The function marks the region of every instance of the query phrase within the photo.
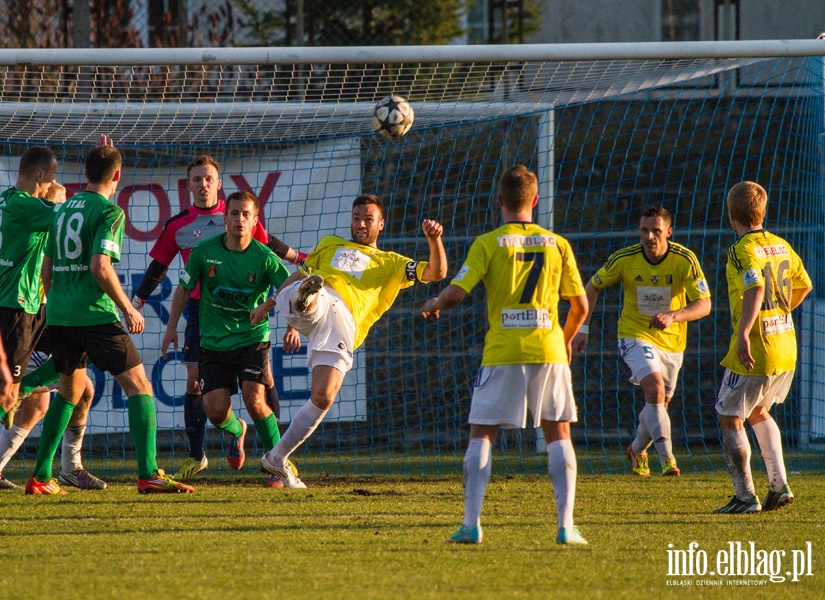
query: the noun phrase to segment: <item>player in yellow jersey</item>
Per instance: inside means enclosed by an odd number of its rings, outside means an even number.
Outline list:
[[[728,217],[738,239],[728,251],[726,272],[733,329],[729,350],[722,362],[725,371],[716,404],[726,461],[733,480],[735,494],[729,503],[714,512],[721,513],[749,513],[776,509],[793,502],[793,495],[788,485],[779,428],[769,412],[773,404],[784,402],[794,375],[797,352],[795,329],[791,313],[812,289],[811,280],[800,259],[787,241],[764,230],[763,223],[766,213],[767,193],[760,185],[745,180],[732,186],[727,195]],[[770,488],[761,505],[756,494],[749,465],[751,449],[744,427],[744,419],[751,424],[765,462]]]
[[[482,543],[483,537],[480,521],[482,505],[491,470],[491,446],[500,428],[542,427],[547,442],[548,469],[557,507],[557,544],[587,544],[573,523],[577,463],[570,434],[570,423],[577,420],[569,363],[572,352],[571,342],[587,313],[587,300],[572,248],[565,239],[533,223],[533,211],[538,199],[537,177],[524,166],[515,166],[503,174],[497,186],[504,225],[475,239],[460,272],[438,296],[427,301],[422,308],[422,316],[437,319],[441,310],[457,306],[478,283],[483,282],[486,289],[489,327],[486,337],[481,367],[475,380],[469,418],[470,438],[463,462],[464,482],[464,519],[462,525],[448,541],[456,543]],[[564,327],[559,326],[558,307],[560,298],[567,300],[570,306]]]
[[[385,224],[383,202],[375,195],[363,194],[354,199],[351,216],[351,241],[335,236],[324,236],[304,262],[313,274],[309,277],[299,271],[288,277],[277,292],[276,307],[291,326],[284,339],[284,351],[293,352],[300,347],[300,339],[295,330],[308,337],[307,365],[312,371],[310,399],[297,411],[280,440],[261,460],[262,467],[286,487],[295,488],[306,487],[289,466],[288,458],[316,429],[332,405],[347,372],[352,368],[354,350],[362,343],[370,328],[392,305],[400,290],[410,287],[416,282],[427,283],[442,280],[447,274],[447,261],[442,239],[442,225],[430,219],[423,220],[421,227],[429,246],[429,262],[420,262],[395,253],[378,249],[377,239]]]
[[[705,317],[711,310],[710,292],[700,264],[694,253],[685,247],[669,240],[672,234],[672,217],[664,207],[651,206],[643,211],[639,226],[640,242],[615,252],[588,282],[586,288],[590,308],[585,323],[573,343],[575,352],[583,351],[589,339],[589,324],[600,291],[621,281],[624,299],[617,333],[619,353],[631,371],[631,383],[641,386],[646,404],[639,415],[636,437],[626,450],[635,475],[650,477],[647,450],[652,442],[658,454],[663,476],[677,476],[681,474],[672,451],[671,424],[666,410],[675,389],[686,345],[687,323]]]

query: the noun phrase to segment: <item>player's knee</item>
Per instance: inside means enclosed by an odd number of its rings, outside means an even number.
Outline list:
[[[322,410],[329,410],[334,402],[334,395],[332,395],[321,393],[313,393],[310,399],[313,404],[318,408]]]

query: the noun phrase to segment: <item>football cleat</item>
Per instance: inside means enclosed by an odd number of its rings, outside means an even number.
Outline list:
[[[184,480],[192,478],[195,475],[207,469],[208,465],[208,460],[205,455],[200,459],[189,457],[184,461],[179,469],[172,477],[175,479],[180,479]]]
[[[264,487],[275,488],[283,488],[284,486],[283,482],[274,474],[270,474],[268,480],[264,483]]]
[[[786,483],[779,491],[769,490],[762,504],[762,511],[768,511],[775,510],[794,502],[794,497],[788,485]]]
[[[587,545],[587,541],[580,533],[576,526],[570,527],[559,527],[555,541],[556,544],[579,545]]]
[[[304,489],[306,486],[297,475],[297,470],[291,462],[287,459],[284,464],[280,466],[272,462],[267,457],[267,453],[261,456],[261,466],[264,471],[271,474],[275,479],[270,481],[278,481],[286,488]],[[268,484],[268,487],[276,487],[276,485]]]
[[[675,458],[671,457],[662,465],[662,476],[680,476],[680,471],[676,463]]]
[[[6,478],[1,472],[0,475],[0,490],[14,490],[19,489],[19,486]]]
[[[311,275],[300,284],[297,296],[293,304],[293,309],[298,312],[305,312],[314,296],[322,289],[325,280],[319,275]]]
[[[229,445],[229,450],[227,454],[227,460],[229,465],[232,469],[239,470],[242,468],[245,460],[245,452],[244,445],[245,435],[247,431],[247,424],[241,419],[239,419],[242,429],[240,436],[236,437],[230,436]]]
[[[58,474],[58,479],[61,483],[84,490],[99,490],[106,489],[108,486],[106,482],[93,475],[85,469],[81,468],[69,473],[65,473],[61,470]]]
[[[65,495],[66,491],[59,486],[57,480],[52,479],[48,482],[38,482],[33,476],[28,479],[25,489],[25,493],[29,495]]]
[[[194,488],[188,485],[178,482],[166,475],[162,469],[158,469],[152,476],[146,479],[138,479],[138,492],[142,494],[155,493],[194,493]]]
[[[632,472],[636,475],[642,477],[650,477],[650,472],[647,453],[639,454],[635,454],[632,449],[632,443],[627,448],[627,454],[631,462],[632,468]]]
[[[467,528],[462,525],[459,528],[445,543],[470,544],[479,544],[483,543],[483,532],[480,524],[471,528]]]
[[[760,512],[762,507],[757,497],[755,496],[745,501],[741,500],[736,496],[734,495],[728,504],[715,510],[714,513],[725,514],[739,514]]]

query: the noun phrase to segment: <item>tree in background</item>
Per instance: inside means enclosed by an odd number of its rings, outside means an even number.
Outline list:
[[[301,14],[297,0],[286,0],[282,10],[260,10],[255,0],[237,0],[236,5],[239,11],[249,45],[309,46],[373,46],[390,45],[445,44],[460,38],[464,33],[462,19],[471,0],[418,0],[414,2],[393,0],[339,0],[335,2],[324,0],[303,0]]]

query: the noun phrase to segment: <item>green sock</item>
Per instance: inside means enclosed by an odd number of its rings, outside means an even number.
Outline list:
[[[243,431],[243,429],[239,419],[235,415],[231,410],[230,415],[228,419],[223,423],[217,426],[228,433],[236,438],[240,436]]]
[[[153,396],[145,394],[137,394],[128,398],[127,403],[130,434],[135,448],[138,467],[138,474],[140,479],[150,478],[154,472],[158,470],[156,459],[157,452],[156,445],[156,414]]]
[[[70,419],[75,406],[61,395],[57,393],[51,403],[43,419],[41,435],[38,446],[36,463],[33,475],[38,482],[47,482],[51,480],[52,476],[53,460],[61,439]]]
[[[19,397],[23,398],[36,388],[42,386],[50,386],[60,380],[59,376],[54,367],[53,359],[49,358],[48,360],[34,370],[24,376],[21,381],[20,388]]]
[[[261,441],[265,452],[267,452],[273,448],[280,438],[277,419],[272,412],[266,418],[260,421],[253,421],[258,437]]]

